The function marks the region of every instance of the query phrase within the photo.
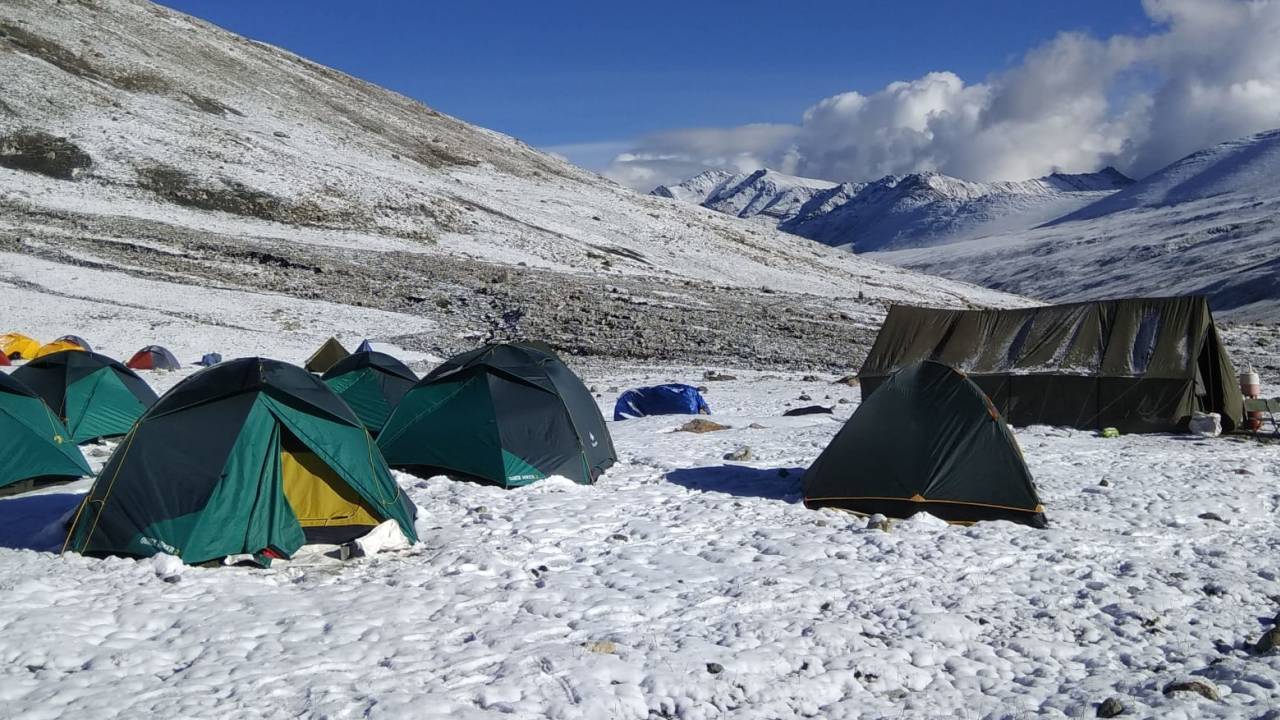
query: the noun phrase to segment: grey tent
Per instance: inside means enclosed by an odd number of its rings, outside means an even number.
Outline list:
[[[804,500],[807,507],[836,507],[866,514],[879,513],[903,519],[923,510],[956,524],[1001,519],[1043,528],[1047,525],[1029,470],[1007,425],[979,388],[958,371],[936,362],[922,362],[899,371],[861,405],[803,477]]]
[[[1183,430],[1194,411],[1221,413],[1225,430],[1233,430],[1243,418],[1243,399],[1236,382],[1235,371],[1216,330],[1206,299],[1201,296],[1118,300],[1010,310],[956,310],[892,306],[860,374],[864,398],[872,396],[894,371],[923,360],[933,360],[960,369],[985,392],[999,412],[1014,426],[1040,424],[1092,429],[1115,427],[1124,432],[1170,432]]]

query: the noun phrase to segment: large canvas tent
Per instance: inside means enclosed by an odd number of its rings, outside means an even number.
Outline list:
[[[577,376],[547,346],[538,343],[492,344],[451,358],[419,382],[403,399],[377,438],[389,464],[421,474],[453,474],[504,487],[523,486],[554,474],[588,485],[616,461],[616,451],[595,400]]]
[[[330,337],[308,358],[304,365],[305,369],[312,373],[321,374],[325,373],[341,360],[350,354],[335,337]]]
[[[340,397],[347,403],[374,437],[379,433],[404,396],[416,383],[418,379],[411,369],[398,360],[388,354],[370,351],[357,351],[337,363],[322,376],[322,380]]]
[[[936,362],[922,362],[898,371],[861,405],[802,478],[806,507],[834,507],[901,518],[923,511],[956,523],[1003,519],[1039,527],[1047,525],[1029,470],[1008,427],[982,391],[959,371]]]
[[[120,363],[105,356],[86,351],[77,350],[60,352],[33,360],[14,371],[13,376],[33,390],[66,425],[72,442],[79,444],[101,438],[115,437],[127,434],[134,423],[157,398],[154,392],[138,375]]]
[[[28,480],[49,480],[68,479],[93,475],[79,449],[70,439],[67,429],[33,390],[4,373],[0,373],[0,488]]]
[[[892,306],[860,374],[864,397],[870,397],[896,370],[923,360],[934,360],[963,370],[989,397],[997,409],[1015,426],[1040,424],[1092,429],[1115,427],[1124,432],[1169,432],[1181,430],[1195,411],[1221,413],[1225,430],[1234,429],[1243,418],[1243,401],[1231,362],[1218,335],[1206,299],[1200,296],[1150,299],[1129,299],[1010,310],[955,310]]]
[[[386,520],[395,520],[408,539],[415,540],[414,507],[398,487],[372,441],[352,411],[317,378],[298,367],[259,357],[224,362],[185,379],[155,404],[111,458],[78,513],[67,541],[71,550],[96,555],[148,556],[163,551],[193,563],[239,554],[290,556],[308,542],[340,543],[359,537]]]

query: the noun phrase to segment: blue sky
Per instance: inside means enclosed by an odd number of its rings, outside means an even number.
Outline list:
[[[1029,49],[1044,44],[1061,31],[1083,31],[1097,37],[1150,32],[1152,24],[1136,0],[942,0],[839,2],[821,0],[708,2],[655,0],[644,3],[571,0],[428,3],[420,0],[167,0],[164,4],[403,93],[468,121],[508,133],[537,146],[567,149],[581,163],[598,166],[629,139],[672,129],[795,122],[805,109],[822,98],[850,90],[871,93],[896,80],[910,80],[936,70],[952,71],[970,84],[1016,64]]]

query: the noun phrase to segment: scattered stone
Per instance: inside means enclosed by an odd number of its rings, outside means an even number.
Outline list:
[[[836,402],[839,404],[848,404],[851,402],[846,398],[841,398]]]
[[[710,662],[706,664],[707,672],[711,674],[720,674],[724,669],[722,665],[714,662]]]
[[[613,533],[608,538],[609,541],[620,542],[628,542],[630,538],[626,535],[621,533]]]
[[[797,399],[801,401],[811,401],[812,399],[811,395],[805,394],[801,394]]]
[[[707,381],[730,381],[737,380],[737,377],[732,375],[720,373],[714,370],[709,370],[704,372],[703,379]]]
[[[783,413],[784,416],[799,416],[817,414],[832,414],[834,409],[817,405],[795,408],[788,410]]]
[[[606,391],[610,393],[615,393],[619,392],[619,388],[616,386],[610,386]]]
[[[831,601],[825,601],[820,607],[820,612],[827,612],[832,609],[833,605]]]
[[[768,429],[759,423],[754,422],[748,425],[748,429]]]
[[[1223,519],[1222,517],[1215,513],[1211,512],[1206,512],[1198,515],[1197,518],[1205,520],[1214,521],[1222,523],[1228,523],[1228,521]]]
[[[1257,642],[1252,645],[1251,649],[1256,654],[1266,654],[1274,651],[1280,648],[1280,627],[1273,626],[1270,630],[1263,634]]]
[[[705,386],[697,386],[696,388],[700,394],[701,393],[705,394],[709,392],[710,392],[709,388]]]
[[[744,446],[724,455],[724,460],[735,461],[750,461],[753,457],[751,448],[748,446]]]
[[[593,385],[589,387],[589,391],[593,393],[598,393],[600,392],[598,386],[594,385]]]
[[[853,387],[859,386],[860,382],[859,377],[856,375],[848,375],[837,380],[832,384],[840,384]]]
[[[282,131],[274,131],[272,136],[279,138],[289,138],[290,136],[286,133]]]
[[[1202,590],[1207,596],[1216,597],[1225,595],[1227,592],[1226,588],[1219,584],[1215,583],[1208,583],[1203,586]]]
[[[1099,486],[1104,487],[1108,487],[1110,486],[1110,482],[1106,479],[1102,479],[1099,483]]]
[[[1219,700],[1220,698],[1217,688],[1210,682],[1200,679],[1193,678],[1169,683],[1162,690],[1163,694],[1167,696],[1180,692],[1192,692],[1198,694],[1207,699],[1215,701]]]
[[[809,374],[802,376],[801,381],[804,382],[817,382],[822,381],[820,377],[816,375]]]
[[[730,429],[729,426],[722,425],[705,419],[698,418],[690,421],[678,428],[676,432],[688,432],[700,434]]]
[[[1237,468],[1234,472],[1239,475],[1257,475],[1257,471],[1253,469],[1249,468],[1245,468]]]
[[[891,527],[891,521],[885,516],[876,512],[868,520],[867,530],[868,529],[880,530],[884,532],[889,532]]]
[[[181,576],[177,574],[171,574],[161,577],[162,581],[166,583],[173,584],[180,582]]]
[[[1126,709],[1119,699],[1115,697],[1109,697],[1098,706],[1096,714],[1096,717],[1103,718],[1114,718],[1124,713]]]
[[[616,654],[617,650],[616,644],[611,641],[604,640],[602,641],[593,641],[584,643],[583,647],[589,652],[601,654]]]

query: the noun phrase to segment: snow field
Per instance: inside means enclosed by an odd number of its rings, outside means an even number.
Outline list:
[[[344,562],[305,558],[267,570],[186,568],[172,584],[158,561],[98,560],[23,550],[0,550],[1,699],[23,718],[118,712],[120,717],[511,717],[515,718],[1040,717],[1092,716],[1095,703],[1117,694],[1137,717],[1258,717],[1277,704],[1280,658],[1245,652],[1280,606],[1280,557],[1276,524],[1280,463],[1275,444],[1163,436],[1128,436],[1108,441],[1082,431],[1034,428],[1017,432],[1053,525],[1045,532],[999,522],[960,529],[922,515],[883,532],[850,515],[800,506],[800,475],[855,407],[837,404],[837,417],[778,417],[804,391],[823,404],[859,397],[856,388],[737,371],[740,381],[707,383],[715,419],[733,429],[702,435],[672,432],[683,416],[609,423],[622,459],[597,485],[585,487],[554,479],[514,491],[396,473],[420,509],[421,544],[407,552]],[[607,388],[697,378],[695,370],[598,367],[583,371],[608,411],[615,396]],[[1222,700],[1160,693],[1164,683],[1193,673],[1214,682]],[[746,444],[755,459],[730,463],[720,457]],[[1226,523],[1196,517],[1215,511]]]

